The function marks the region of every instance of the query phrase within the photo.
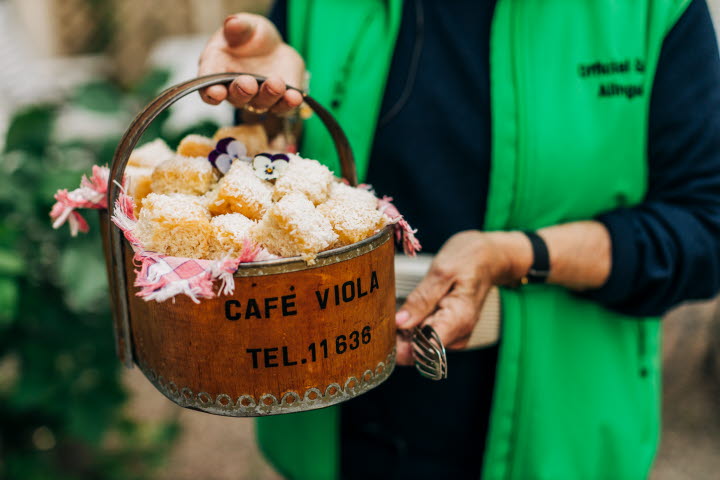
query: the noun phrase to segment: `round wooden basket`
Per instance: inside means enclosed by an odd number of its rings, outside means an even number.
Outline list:
[[[392,232],[390,226],[362,242],[321,253],[310,267],[300,257],[242,264],[235,275],[235,291],[233,295],[202,300],[198,305],[182,294],[161,304],[136,297],[135,277],[131,248],[120,230],[109,221],[107,212],[102,212],[104,243],[110,281],[118,356],[127,367],[136,364],[157,389],[179,406],[226,416],[255,416],[288,413],[321,408],[350,399],[382,383],[391,373],[395,364],[395,298]],[[239,73],[226,73],[197,78],[166,90],[140,113],[127,130],[114,156],[107,205],[113,206],[120,193],[120,184],[131,152],[146,129],[159,113],[187,94],[214,84],[229,84]],[[355,166],[347,138],[329,112],[308,96],[304,99],[323,122],[333,138],[341,161],[342,174],[351,184],[356,185]]]

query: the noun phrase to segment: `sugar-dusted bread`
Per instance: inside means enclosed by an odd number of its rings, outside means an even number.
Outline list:
[[[387,219],[377,208],[377,198],[369,191],[352,187],[338,182],[332,184],[330,196],[326,202],[318,206],[317,210],[325,216],[330,222],[334,231],[338,236],[338,241],[332,246],[337,247],[354,243],[369,237],[387,224]]]
[[[157,139],[147,143],[133,150],[128,161],[128,165],[138,167],[153,168],[165,161],[173,157],[176,153],[161,139]]]
[[[251,231],[253,238],[264,246],[270,253],[284,257],[301,256],[309,263],[313,263],[316,255],[334,244],[337,240],[337,236],[333,231],[329,221],[324,217],[304,195],[298,192],[294,192],[284,196],[280,201],[271,206],[257,225]]]
[[[231,137],[241,141],[245,146],[250,157],[253,157],[258,154],[269,151],[269,143],[266,131],[261,124],[245,124],[236,126],[220,128],[215,134],[213,138],[216,142],[222,138]]]
[[[195,195],[202,195],[207,192],[216,181],[216,177],[211,164],[206,157],[186,157],[177,155],[158,165],[152,173],[152,192],[163,194],[179,193]]]
[[[367,208],[376,209],[378,204],[378,199],[373,193],[365,189],[352,187],[344,183],[336,181],[331,184],[329,197],[327,201],[331,201],[347,203],[351,203],[355,205]]]
[[[152,191],[151,188],[152,176],[153,168],[147,167],[127,166],[125,170],[125,185],[127,192],[133,199],[135,206],[135,211],[136,215],[140,211],[143,199]]]
[[[210,240],[210,249],[209,258],[213,259],[234,258],[238,257],[242,250],[244,243],[249,240],[250,230],[256,223],[239,213],[233,213],[216,216],[212,218],[210,222],[212,229],[212,234]]]
[[[178,145],[177,154],[186,157],[207,157],[212,150],[214,150],[216,143],[213,139],[199,135],[192,134],[183,138]]]
[[[347,245],[366,239],[374,234],[387,224],[387,219],[381,212],[374,208],[368,208],[356,202],[330,201],[317,207],[317,209],[324,217],[328,219],[334,231],[338,236],[338,240],[332,247],[337,247]]]
[[[276,180],[274,193],[273,196],[275,201],[279,200],[291,192],[296,192],[304,194],[314,205],[318,205],[326,201],[330,193],[331,184],[334,180],[332,172],[325,166],[314,160],[304,159],[298,156],[293,155],[285,171],[281,177]]]
[[[252,168],[247,162],[235,160],[226,175],[222,177],[215,188],[206,195],[206,199],[209,210],[214,215],[229,213],[240,213],[253,220],[259,220],[271,204],[272,200],[272,184],[257,177]]]
[[[134,233],[145,249],[168,255],[202,259],[208,257],[210,238],[212,234],[212,228],[210,222],[210,215],[200,197],[180,194],[166,195],[151,193],[143,201],[137,225]]]

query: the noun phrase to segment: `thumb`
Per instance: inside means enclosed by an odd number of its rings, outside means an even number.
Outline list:
[[[229,47],[236,47],[241,46],[250,41],[256,29],[256,24],[251,16],[243,14],[236,14],[226,18],[223,28],[223,34]]]

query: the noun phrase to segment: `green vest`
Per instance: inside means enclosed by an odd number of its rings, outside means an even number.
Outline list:
[[[690,0],[499,0],[492,25],[490,48],[490,84],[492,100],[492,160],[485,230],[530,229],[592,217],[614,208],[643,201],[647,179],[647,131],[650,94],[662,42]],[[614,313],[552,285],[534,285],[502,291],[503,327],[496,388],[485,456],[483,479],[644,479],[649,473],[659,440],[660,396],[659,319],[637,319]],[[360,178],[366,173],[370,148],[401,15],[401,0],[317,0],[310,2],[289,2],[289,40],[307,60],[313,97],[330,106],[347,133],[358,160]],[[330,479],[338,477],[338,410],[332,409],[259,419],[257,436],[265,454],[281,473],[296,479]],[[306,125],[303,153],[336,166],[336,156],[328,136],[315,118]],[[437,399],[442,402],[472,402],[476,399]]]

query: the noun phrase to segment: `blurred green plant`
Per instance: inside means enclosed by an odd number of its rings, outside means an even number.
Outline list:
[[[92,164],[109,164],[122,131],[101,138],[56,140],[53,134],[67,109],[79,109],[92,114],[128,120],[151,99],[168,77],[164,72],[155,72],[133,90],[123,92],[110,82],[98,82],[80,87],[68,102],[30,107],[16,114],[8,129],[4,152],[0,154],[0,478],[24,480],[148,479],[166,456],[179,430],[173,421],[141,423],[132,420],[123,408],[128,397],[120,381],[121,366],[115,355],[105,270],[97,217],[92,211],[84,214],[90,225],[90,233],[72,239],[67,230],[53,231],[48,216],[56,189],[76,187],[82,174],[89,173]],[[156,120],[146,138],[161,136],[167,113]],[[186,132],[163,135],[170,145],[174,145]],[[203,124],[188,130],[213,131],[217,125]]]

